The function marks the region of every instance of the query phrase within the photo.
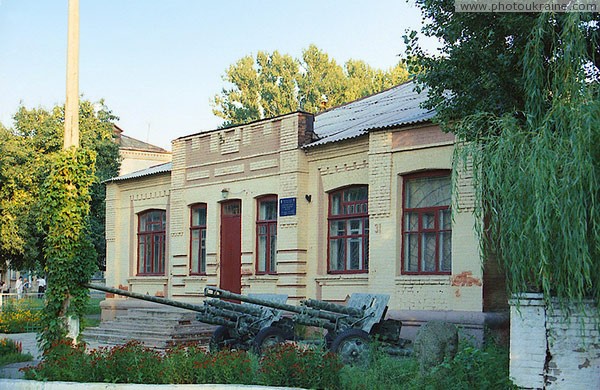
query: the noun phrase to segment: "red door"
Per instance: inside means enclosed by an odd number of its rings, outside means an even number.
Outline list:
[[[236,293],[241,293],[241,200],[231,200],[221,204],[221,231],[220,238],[221,242],[220,273],[220,288]]]

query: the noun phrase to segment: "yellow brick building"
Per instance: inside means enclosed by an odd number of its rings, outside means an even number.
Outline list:
[[[293,304],[307,297],[342,303],[355,291],[390,294],[388,317],[404,320],[404,337],[412,337],[416,325],[435,318],[456,322],[480,335],[484,324],[495,325],[503,322],[506,305],[502,280],[493,269],[483,269],[474,228],[473,197],[468,174],[463,174],[453,192],[451,172],[454,137],[430,122],[434,114],[419,107],[425,96],[414,92],[412,82],[330,110],[315,116],[300,111],[235,127],[204,132],[173,140],[172,162],[111,179],[107,184],[107,286],[189,302],[201,302],[203,286],[211,285],[243,293],[286,293]],[[120,308],[134,304],[123,298],[109,296],[104,304],[104,319],[114,317]]]

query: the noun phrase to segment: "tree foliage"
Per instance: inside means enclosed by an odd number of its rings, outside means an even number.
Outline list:
[[[259,51],[255,57],[249,55],[242,58],[228,68],[223,78],[229,85],[213,98],[213,113],[225,120],[223,127],[244,123],[300,110],[315,113],[372,94],[401,83],[408,79],[408,73],[403,62],[386,71],[374,69],[364,62],[357,60],[348,60],[344,66],[338,65],[336,61],[312,44],[303,51],[302,59],[295,59],[286,54],[280,54],[277,50],[272,53]]]
[[[565,309],[568,299],[580,303],[591,296],[597,305],[600,300],[600,155],[600,111],[599,70],[600,48],[598,14],[575,13],[559,14],[453,14],[448,1],[420,1],[424,14],[433,20],[424,30],[426,34],[443,38],[445,56],[428,58],[420,51],[415,33],[407,38],[410,54],[418,57],[426,72],[417,78],[423,85],[429,87],[429,107],[437,108],[443,129],[454,131],[459,141],[455,158],[456,169],[472,166],[477,213],[484,254],[495,253],[506,272],[510,292],[541,291],[547,299],[557,296]]]
[[[41,108],[28,109],[20,106],[14,117],[14,129],[0,128],[0,260],[9,262],[13,269],[42,269],[45,263],[42,251],[43,238],[46,233],[41,230],[37,221],[46,218],[40,209],[43,205],[40,195],[41,185],[50,172],[51,162],[54,154],[60,152],[63,146],[64,120],[64,108],[56,106],[51,111]],[[102,265],[105,251],[104,228],[104,189],[102,181],[118,175],[119,165],[118,145],[114,141],[114,131],[112,123],[116,118],[102,101],[95,103],[83,100],[80,104],[80,130],[82,147],[92,150],[96,153],[98,165],[91,191],[91,213],[89,233],[96,251],[98,263]]]
[[[522,116],[526,100],[525,79],[528,69],[524,61],[526,48],[531,38],[531,33],[537,28],[539,13],[454,13],[454,0],[416,0],[426,23],[421,31],[423,35],[438,39],[442,44],[439,55],[432,55],[421,49],[418,32],[413,32],[405,37],[409,67],[417,82],[428,87],[429,100],[426,108],[436,108],[438,120],[449,131],[455,122],[473,113],[484,112],[500,115],[512,112]],[[579,28],[585,40],[585,52],[596,70],[600,67],[600,49],[597,43],[600,38],[600,13],[585,14],[590,23],[580,23]],[[552,47],[552,37],[561,33],[562,27],[560,23],[549,23],[539,46],[545,59],[541,65],[545,73],[549,70]],[[565,15],[556,14],[555,18],[562,19]],[[469,139],[477,134],[464,134]]]

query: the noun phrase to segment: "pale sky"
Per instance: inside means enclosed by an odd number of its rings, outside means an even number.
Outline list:
[[[227,67],[246,55],[255,55],[259,50],[271,52],[275,50],[300,59],[302,50],[314,44],[341,64],[350,59],[363,60],[375,68],[386,69],[395,65],[404,49],[402,37],[406,29],[420,29],[422,16],[412,1],[396,0],[311,0],[297,1],[275,0],[233,0],[215,1],[193,0],[80,0],[80,71],[79,90],[84,99],[95,101],[103,98],[107,106],[120,118],[116,123],[127,135],[170,150],[172,139],[206,130],[214,129],[223,121],[212,114],[210,100],[226,85],[222,78]],[[66,78],[67,0],[0,0],[0,123],[12,127],[12,118],[20,105],[30,108],[42,107],[48,109],[65,102]]]

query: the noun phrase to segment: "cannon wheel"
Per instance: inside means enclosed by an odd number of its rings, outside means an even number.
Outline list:
[[[210,352],[217,352],[224,349],[226,345],[225,341],[231,338],[229,333],[229,329],[224,326],[218,326],[213,333],[210,339],[209,344],[209,348]]]
[[[277,327],[269,326],[261,329],[255,337],[253,341],[252,350],[258,355],[260,355],[264,349],[275,345],[284,342],[286,338],[285,336],[285,332]]]
[[[359,365],[367,365],[370,358],[370,339],[368,333],[360,329],[351,328],[343,331],[337,335],[331,344],[331,351],[337,353],[342,361],[346,364]]]

